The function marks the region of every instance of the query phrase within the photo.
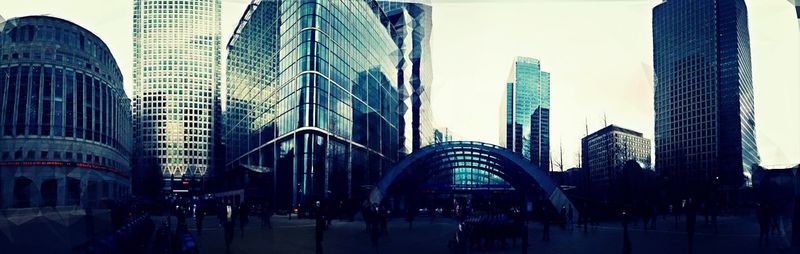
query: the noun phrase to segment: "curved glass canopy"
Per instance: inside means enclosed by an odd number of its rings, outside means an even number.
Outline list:
[[[455,173],[456,178],[459,170],[477,170],[487,172],[490,177],[498,177],[513,188],[526,194],[543,193],[556,208],[562,207],[571,208],[577,214],[575,208],[546,172],[531,163],[520,155],[498,146],[481,142],[469,141],[450,141],[427,146],[409,155],[386,172],[370,194],[370,202],[379,203],[389,190],[422,184],[433,178]]]

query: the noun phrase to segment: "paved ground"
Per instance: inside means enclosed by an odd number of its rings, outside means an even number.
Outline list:
[[[274,216],[272,230],[260,229],[260,220],[254,217],[246,228],[243,237],[238,229],[230,253],[314,253],[314,220],[289,220],[284,216]],[[702,218],[698,218],[698,231],[695,237],[695,253],[800,253],[800,249],[788,249],[785,242],[773,238],[769,245],[759,245],[757,225],[750,220],[730,217],[720,218],[719,233],[714,233],[713,227],[705,225]],[[529,230],[531,242],[530,253],[622,253],[622,229],[618,223],[602,223],[584,233],[581,229],[564,230],[558,227],[553,227],[550,242],[541,242],[541,224],[531,223]],[[448,219],[438,219],[434,221],[424,218],[416,220],[413,230],[409,230],[406,223],[401,219],[395,219],[389,223],[389,236],[381,239],[378,253],[448,253],[447,243],[454,235],[456,223]],[[658,221],[658,229],[645,232],[640,225],[632,225],[630,230],[633,253],[688,253],[687,240],[682,221],[676,227],[673,218]],[[377,253],[372,247],[362,222],[346,222],[334,221],[332,228],[325,232],[324,253]],[[223,233],[215,218],[207,217],[203,234],[197,236],[193,221],[189,224],[198,242],[201,253],[225,253]],[[494,251],[473,251],[473,253],[521,253],[522,249],[518,246]]]

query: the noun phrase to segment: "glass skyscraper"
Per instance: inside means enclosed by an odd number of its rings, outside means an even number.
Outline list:
[[[377,0],[395,28],[394,39],[401,53],[401,58],[398,64],[398,88],[400,100],[398,127],[401,147],[400,154],[408,154],[434,142],[434,130],[430,100],[432,80],[432,69],[430,43],[430,38],[432,30],[432,8],[429,1],[399,0],[388,1],[384,0]]]
[[[219,142],[215,136],[221,127],[220,88],[220,14],[221,0],[178,0],[174,1],[152,0],[134,0],[133,27],[134,65],[133,73],[134,89],[133,107],[136,153],[136,170],[159,170],[164,178],[196,177],[203,176],[213,167],[215,156],[214,151]]]
[[[131,159],[132,146],[130,101],[123,88],[123,78],[115,59],[105,43],[93,33],[69,21],[49,16],[27,16],[10,19],[0,24],[0,208],[62,206],[101,207],[100,200],[123,198],[130,193]]]
[[[550,73],[542,71],[539,59],[524,57],[517,57],[514,62],[505,87],[500,109],[500,142],[505,148],[520,154],[543,170],[549,170],[550,162],[549,120],[550,102]]]
[[[655,169],[665,173],[685,190],[707,187],[710,181],[717,181],[724,187],[731,189],[749,185],[752,167],[760,163],[756,145],[752,77],[747,15],[745,0],[713,0],[706,1],[668,0],[653,8],[653,33],[655,84]]]
[[[398,159],[399,144],[398,131],[398,103],[397,68],[401,55],[394,41],[396,31],[376,1],[331,0],[327,1],[282,1],[254,0],[247,8],[229,43],[228,68],[229,103],[224,138],[228,152],[226,170],[244,168],[267,174],[274,206],[284,208],[325,197],[336,200],[365,195],[368,186],[377,182],[385,171]]]

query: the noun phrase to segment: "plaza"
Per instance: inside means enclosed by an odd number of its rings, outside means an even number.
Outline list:
[[[243,237],[237,227],[230,253],[314,253],[314,221],[294,218],[290,220],[285,216],[273,216],[272,221],[273,229],[262,229],[258,218],[253,218],[245,228]],[[797,249],[791,249],[782,238],[772,237],[769,244],[758,245],[758,227],[753,216],[743,217],[720,217],[718,224],[719,233],[714,233],[713,226],[706,224],[698,215],[698,230],[695,236],[696,245],[694,251],[698,253],[796,253]],[[622,253],[622,228],[620,223],[605,222],[590,227],[585,234],[581,228],[565,229],[555,226],[551,228],[551,240],[547,242],[540,240],[542,235],[542,225],[537,222],[529,222],[529,253]],[[439,218],[432,220],[427,217],[419,217],[414,223],[411,230],[402,218],[393,218],[388,224],[388,235],[380,239],[378,253],[451,253],[446,244],[454,237],[458,222],[448,218]],[[680,220],[676,229],[673,216],[666,219],[659,218],[656,229],[644,231],[640,224],[631,226],[630,230],[633,253],[688,253],[685,221]],[[376,253],[371,244],[363,222],[357,220],[353,222],[334,220],[330,229],[325,232],[323,241],[324,253]],[[207,216],[202,235],[197,236],[194,222],[189,223],[190,230],[196,238],[200,253],[225,253],[225,248],[222,229],[213,216]],[[471,253],[523,253],[519,241],[515,247],[500,247],[494,250],[472,250]]]

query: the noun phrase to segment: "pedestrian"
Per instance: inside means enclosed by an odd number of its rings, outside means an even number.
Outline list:
[[[562,206],[560,211],[559,218],[562,224],[561,225],[562,230],[564,230],[567,223],[567,213],[566,206]]]
[[[763,204],[757,204],[757,217],[760,228],[759,244],[765,243],[769,243],[769,224],[770,222],[769,213],[766,206]]]
[[[549,211],[546,206],[542,206],[542,215],[543,233],[542,240],[545,241],[549,241],[550,237],[549,235],[550,233],[550,220]]]
[[[573,208],[571,204],[570,204],[567,211],[567,222],[570,230],[572,230],[574,229],[573,220],[574,215],[573,212]]]
[[[320,201],[316,201],[315,224],[315,248],[317,254],[323,254],[323,245],[322,245],[324,233],[326,226],[326,222],[323,215],[323,209],[321,206]]]
[[[220,211],[219,215],[221,226],[223,227],[225,244],[226,248],[226,252],[229,253],[232,242],[234,236],[235,224],[234,226],[235,216],[235,211],[236,209],[232,206],[230,201],[226,200],[224,204],[220,206]]]
[[[380,227],[378,223],[371,223],[370,225],[371,227],[369,231],[371,241],[376,253],[379,253],[379,240],[381,232],[380,231]]]
[[[262,228],[266,227],[270,229],[272,229],[271,220],[273,213],[271,205],[268,201],[262,207],[261,213],[262,217]]]
[[[205,213],[205,209],[203,205],[198,205],[196,209],[195,210],[195,217],[196,227],[198,234],[198,236],[202,235],[203,224]]]
[[[693,253],[693,239],[695,231],[696,221],[696,208],[693,200],[689,197],[686,204],[686,217],[687,215],[686,222],[687,226],[688,246],[689,247],[688,252],[689,254]]]
[[[408,223],[408,229],[411,230],[412,228],[414,217],[414,209],[408,207],[406,215],[406,219]]]
[[[238,218],[240,222],[240,226],[241,236],[243,239],[244,235],[244,229],[247,224],[249,221],[249,206],[245,203],[243,203],[239,208],[238,214]]]

